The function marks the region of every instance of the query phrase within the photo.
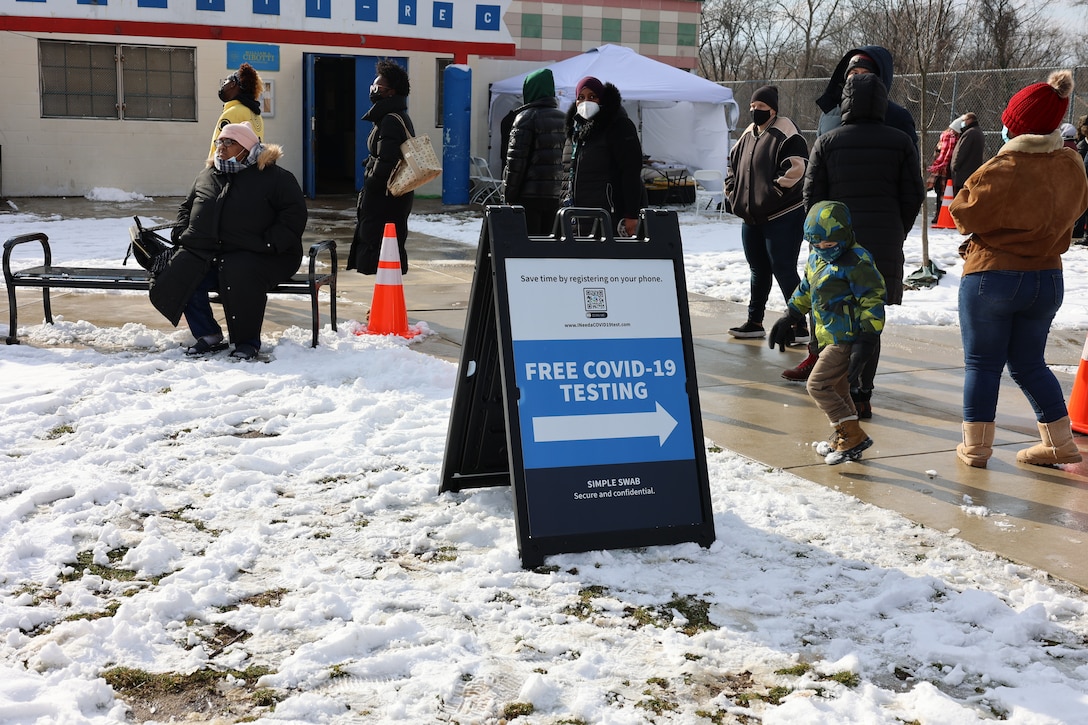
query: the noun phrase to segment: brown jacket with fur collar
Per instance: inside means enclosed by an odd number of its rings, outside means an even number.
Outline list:
[[[1022,271],[1061,269],[1061,256],[1070,246],[1074,222],[1088,207],[1088,180],[1085,176],[1083,163],[1075,151],[1064,147],[1059,130],[1047,135],[1024,134],[1013,138],[969,177],[951,205],[950,211],[959,231],[971,236],[959,249],[965,261],[963,275],[993,270]]]

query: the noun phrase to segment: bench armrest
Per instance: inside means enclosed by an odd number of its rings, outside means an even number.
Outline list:
[[[320,278],[315,268],[317,261],[322,252],[327,253],[330,259],[331,272],[320,275],[321,279],[336,275],[337,270],[338,260],[336,244],[335,240],[330,239],[318,242],[312,244],[309,249],[308,277],[311,282]]]
[[[48,240],[48,236],[43,233],[33,233],[13,237],[4,242],[3,249],[3,270],[5,282],[9,287],[13,277],[10,264],[10,258],[13,251],[18,245],[36,241],[41,243],[44,266],[51,266],[51,251]]]

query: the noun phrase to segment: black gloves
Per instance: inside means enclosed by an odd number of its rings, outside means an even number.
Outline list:
[[[851,388],[858,388],[860,375],[866,364],[875,352],[879,337],[871,333],[860,333],[852,345],[848,373],[848,378]]]
[[[795,325],[804,322],[804,316],[789,306],[786,315],[778,319],[773,325],[768,336],[768,343],[771,350],[777,345],[780,351],[784,351],[786,346],[792,344],[795,338]]]

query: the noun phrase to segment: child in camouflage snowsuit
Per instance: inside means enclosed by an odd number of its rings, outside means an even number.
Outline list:
[[[856,244],[849,209],[840,201],[821,201],[811,208],[805,221],[803,238],[812,245],[803,278],[789,301],[790,315],[814,313],[816,340],[822,349],[807,382],[807,390],[819,408],[824,412],[835,429],[830,440],[817,445],[817,450],[830,465],[860,458],[863,451],[872,445],[872,439],[861,429],[850,389],[874,350],[884,325],[885,282],[868,251]]]

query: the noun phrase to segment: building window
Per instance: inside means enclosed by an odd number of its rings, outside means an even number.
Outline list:
[[[42,117],[196,121],[195,74],[195,50],[191,48],[122,45],[43,40],[39,42],[39,51]]]
[[[562,40],[573,40],[578,41],[582,39],[582,16],[562,16]]]
[[[645,20],[640,22],[640,44],[659,44],[659,33],[660,23],[657,21],[647,21]]]
[[[677,45],[682,46],[687,46],[692,47],[697,45],[697,25],[693,23],[677,23]]]
[[[436,61],[436,96],[434,105],[435,111],[435,128],[443,128],[444,124],[444,83],[445,69],[454,63],[453,59],[445,58],[438,58]]]
[[[618,18],[602,18],[602,25],[601,38],[602,42],[611,43],[618,43],[622,42],[622,20]]]
[[[534,38],[538,39],[542,38],[542,14],[536,13],[523,13],[521,24],[521,37],[526,38]]]

